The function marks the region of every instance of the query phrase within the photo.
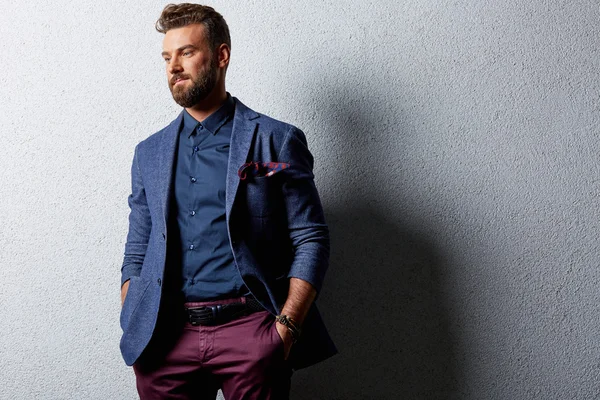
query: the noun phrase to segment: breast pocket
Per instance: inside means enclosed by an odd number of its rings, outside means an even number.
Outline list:
[[[280,181],[274,176],[270,177],[255,177],[246,181],[246,200],[248,215],[255,217],[269,217],[278,211],[281,207],[281,188]]]

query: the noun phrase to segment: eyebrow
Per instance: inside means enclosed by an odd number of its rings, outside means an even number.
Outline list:
[[[190,48],[196,49],[196,47],[190,44],[187,44],[177,49],[176,51],[181,51],[185,49]],[[161,54],[161,56],[164,56],[170,54],[166,51],[163,51]]]

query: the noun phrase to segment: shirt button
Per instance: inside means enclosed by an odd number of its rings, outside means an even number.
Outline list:
[[[198,146],[195,146],[193,149],[194,152],[197,152],[199,150]]]
[[[196,213],[193,209],[190,213],[193,217]]]
[[[191,182],[196,182],[196,178],[195,177],[191,177],[190,181],[191,179]]]
[[[189,247],[190,250],[193,250],[194,249],[194,245],[192,243]]]
[[[199,125],[198,127],[198,131],[199,129],[200,131],[204,129],[205,128],[201,125]]]

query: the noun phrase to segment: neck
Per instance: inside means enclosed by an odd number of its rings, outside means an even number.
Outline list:
[[[217,85],[213,90],[207,97],[200,102],[193,106],[189,108],[185,108],[188,113],[197,120],[201,122],[209,116],[218,109],[225,102],[227,98],[227,94],[224,85]]]

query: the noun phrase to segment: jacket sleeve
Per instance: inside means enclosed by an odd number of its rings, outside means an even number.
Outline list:
[[[298,278],[310,283],[319,293],[329,264],[330,243],[328,226],[325,221],[321,202],[314,182],[313,167],[314,162],[313,157],[309,150],[304,133],[296,127],[291,127],[286,136],[279,154],[280,160],[291,164],[283,171],[287,175],[282,187],[287,216],[288,229],[294,252],[294,257],[288,274],[289,278]]]
[[[128,204],[130,209],[128,234],[126,240],[123,263],[121,269],[121,286],[133,276],[139,276],[141,271],[147,248],[151,229],[151,220],[138,161],[138,145],[135,149],[131,170],[131,182],[132,186],[131,193],[128,197]]]

